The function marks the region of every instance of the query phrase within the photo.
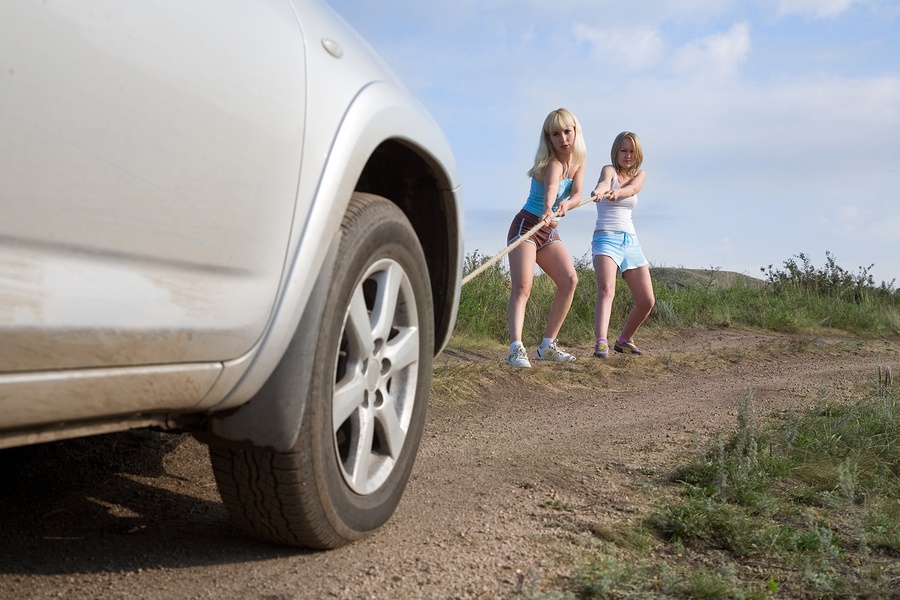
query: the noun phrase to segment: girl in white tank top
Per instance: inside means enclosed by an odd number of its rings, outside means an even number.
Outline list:
[[[616,275],[620,271],[632,294],[635,303],[614,345],[615,352],[637,355],[644,354],[634,343],[633,336],[650,313],[655,301],[649,269],[649,263],[645,258],[638,242],[632,218],[632,212],[637,203],[637,195],[646,180],[646,172],[640,169],[644,155],[639,139],[633,132],[624,131],[616,137],[611,150],[611,164],[603,167],[599,180],[591,194],[597,205],[598,216],[592,242],[593,263],[597,280],[597,296],[594,313],[596,342],[593,356],[607,359],[609,352],[607,337],[616,286]]]

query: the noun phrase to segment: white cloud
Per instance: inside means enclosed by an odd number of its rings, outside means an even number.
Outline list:
[[[592,57],[607,64],[627,69],[644,69],[657,65],[663,53],[664,43],[658,32],[652,29],[630,29],[626,32],[609,28],[594,28],[578,24],[575,29],[575,36],[577,41],[586,42],[591,46],[591,53]]]
[[[783,16],[793,14],[807,15],[817,19],[835,18],[846,11],[856,4],[864,3],[865,0],[780,0],[778,10],[779,14]]]
[[[677,53],[674,59],[674,65],[677,71],[687,74],[693,74],[699,77],[710,76],[726,77],[732,75],[746,58],[751,48],[749,25],[745,23],[737,23],[728,32],[712,34],[682,47]]]

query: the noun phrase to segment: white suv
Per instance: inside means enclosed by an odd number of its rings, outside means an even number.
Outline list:
[[[25,0],[0,3],[0,448],[141,427],[190,432],[208,444],[219,491],[232,517],[249,532],[275,542],[321,548],[337,547],[378,528],[390,518],[406,486],[422,433],[434,357],[448,341],[456,315],[462,262],[461,205],[457,168],[448,142],[433,119],[359,36],[319,0],[131,2],[108,0],[57,3]]]

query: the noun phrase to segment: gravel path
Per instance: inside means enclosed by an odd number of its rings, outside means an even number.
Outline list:
[[[399,510],[389,524],[374,536],[332,552],[299,552],[249,540],[232,527],[218,499],[205,448],[191,438],[136,432],[0,452],[0,598],[263,598],[269,600],[304,598],[509,598],[520,592],[547,588],[581,564],[592,549],[578,537],[637,517],[649,508],[648,485],[685,453],[703,449],[713,435],[734,427],[738,406],[751,390],[758,415],[808,404],[825,393],[836,397],[875,377],[879,364],[900,373],[900,340],[823,339],[725,329],[685,332],[668,339],[644,338],[648,357],[613,356],[606,363],[592,358],[588,349],[574,349],[580,359],[572,366],[538,364],[530,371],[512,370],[501,364],[504,356],[449,350],[439,359],[437,380],[465,376],[465,394],[438,394],[433,400],[419,458]]]

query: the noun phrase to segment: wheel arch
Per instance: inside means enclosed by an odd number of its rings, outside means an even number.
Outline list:
[[[372,153],[356,184],[354,191],[371,193],[387,198],[396,204],[410,220],[425,253],[434,302],[435,355],[441,351],[449,339],[455,321],[460,289],[462,246],[458,191],[451,189],[447,176],[426,152],[405,142],[392,139],[384,142]]]
[[[462,268],[462,205],[457,166],[447,139],[429,113],[403,89],[381,81],[366,87],[353,102],[343,118],[323,165],[315,165],[315,157],[305,156],[303,173],[314,167],[322,173],[293,242],[294,253],[287,266],[285,280],[268,329],[251,354],[235,362],[249,364],[233,384],[224,401],[215,406],[199,438],[206,442],[245,443],[286,451],[294,445],[305,408],[303,401],[309,382],[308,373],[298,373],[294,378],[295,393],[289,398],[271,388],[272,375],[283,361],[290,360],[292,342],[298,338],[317,334],[325,299],[320,281],[341,265],[334,264],[334,254],[341,237],[341,224],[352,194],[357,191],[383,196],[398,206],[410,221],[425,252],[434,304],[434,355],[438,354],[449,340],[457,314]],[[304,182],[302,172],[297,206],[303,215]],[[218,383],[228,386],[227,375]]]

